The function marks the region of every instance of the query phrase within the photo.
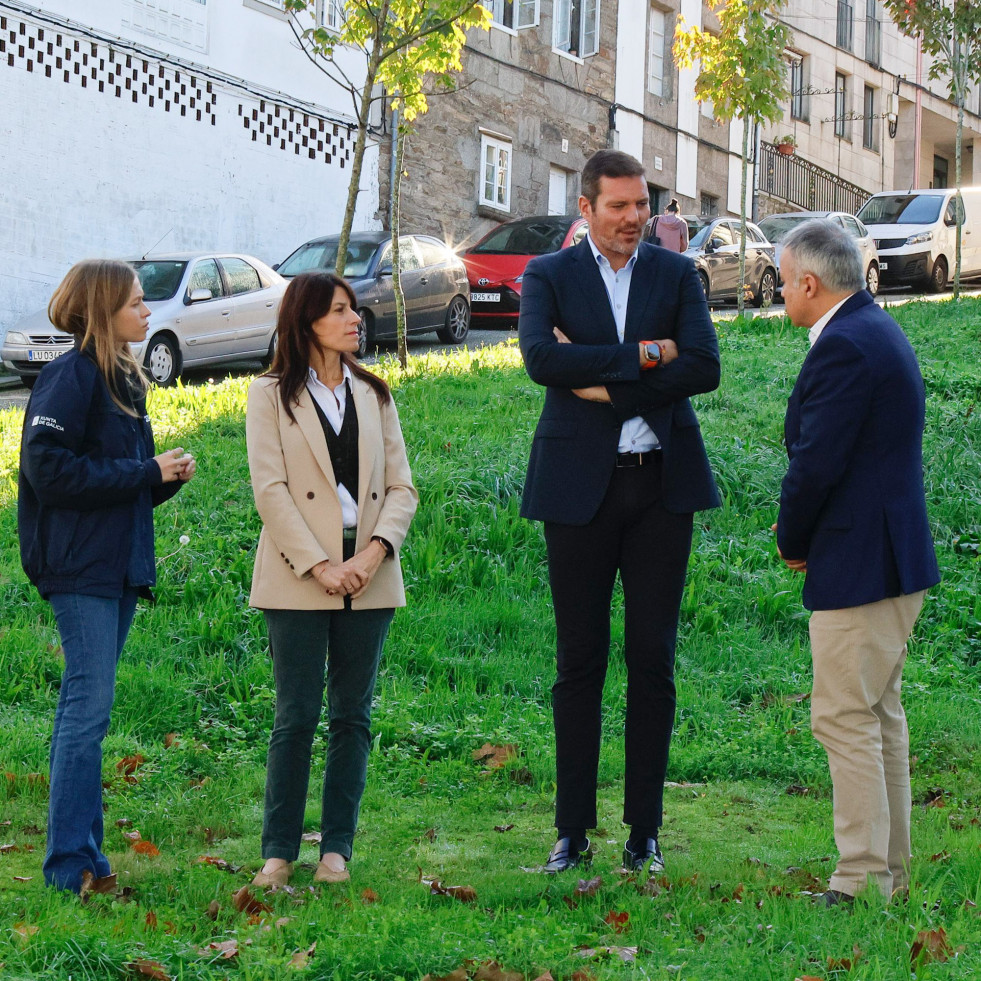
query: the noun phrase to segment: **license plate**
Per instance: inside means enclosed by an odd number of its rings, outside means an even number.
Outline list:
[[[884,270],[888,269],[888,263],[880,260],[879,266],[880,270]]]
[[[28,350],[28,362],[47,362],[52,361],[73,348],[67,346],[59,349],[55,348],[51,349],[33,350]]]
[[[489,303],[500,302],[501,298],[501,294],[498,292],[471,292],[471,302],[477,303],[475,302]]]

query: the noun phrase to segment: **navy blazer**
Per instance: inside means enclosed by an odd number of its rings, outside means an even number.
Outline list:
[[[788,403],[784,429],[790,464],[781,489],[777,539],[783,557],[808,561],[802,600],[810,610],[844,609],[926,589],[940,579],[926,508],[923,479],[922,442],[925,414],[925,389],[912,346],[898,325],[863,290],[850,297],[831,319],[807,355]]]
[[[659,437],[663,450],[663,503],[668,512],[687,513],[718,506],[719,498],[689,396],[718,388],[720,371],[717,337],[694,266],[687,257],[642,242],[631,278],[623,343],[619,339],[606,288],[587,239],[577,246],[533,259],[524,272],[519,322],[519,342],[529,376],[547,389],[544,406],[533,440],[521,512],[527,519],[586,525],[598,511],[614,471],[621,427],[625,420],[641,415]],[[673,363],[641,372],[638,342],[666,338],[674,339],[680,355]],[[605,384],[613,404],[580,400],[572,389]],[[552,332],[557,325],[572,342],[560,345]]]

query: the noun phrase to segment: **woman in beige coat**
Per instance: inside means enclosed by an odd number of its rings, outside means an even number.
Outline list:
[[[249,464],[256,506],[262,521],[250,601],[266,618],[276,689],[275,720],[269,746],[262,841],[263,866],[253,883],[262,886],[286,885],[299,852],[314,736],[319,722],[326,679],[329,737],[322,798],[321,857],[314,881],[345,882],[365,780],[370,743],[370,710],[380,655],[396,607],[406,604],[398,553],[418,502],[391,393],[384,381],[359,366],[352,355],[357,350],[359,320],[351,287],[334,274],[318,272],[298,275],[287,288],[279,314],[277,351],[270,373],[257,379],[249,389],[246,423]]]

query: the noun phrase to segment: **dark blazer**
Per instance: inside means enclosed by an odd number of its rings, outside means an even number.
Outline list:
[[[777,538],[783,557],[808,561],[802,602],[810,610],[842,609],[924,590],[940,580],[926,509],[922,463],[922,437],[925,415],[924,385],[911,344],[894,320],[877,306],[866,291],[852,295],[829,322],[806,357],[787,405],[785,436],[790,462],[781,490]]]
[[[718,388],[720,372],[717,338],[694,266],[688,258],[642,242],[632,275],[622,344],[618,336],[606,289],[587,239],[577,246],[531,260],[524,273],[519,324],[519,342],[529,377],[547,388],[544,407],[533,440],[521,512],[525,518],[583,526],[592,519],[604,497],[615,466],[621,424],[628,419],[641,415],[657,435],[663,448],[664,508],[678,514],[719,506],[719,499],[689,396]],[[671,337],[677,344],[680,356],[670,364],[641,372],[637,342]],[[613,404],[590,402],[573,395],[572,389],[605,384]],[[573,343],[560,345],[552,333],[557,325]]]

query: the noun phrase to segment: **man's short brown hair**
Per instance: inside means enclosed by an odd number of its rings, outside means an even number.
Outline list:
[[[591,206],[595,207],[600,189],[600,181],[602,177],[614,178],[644,176],[644,168],[640,161],[623,151],[612,149],[602,149],[593,154],[584,166],[581,177],[581,194],[589,200]]]

